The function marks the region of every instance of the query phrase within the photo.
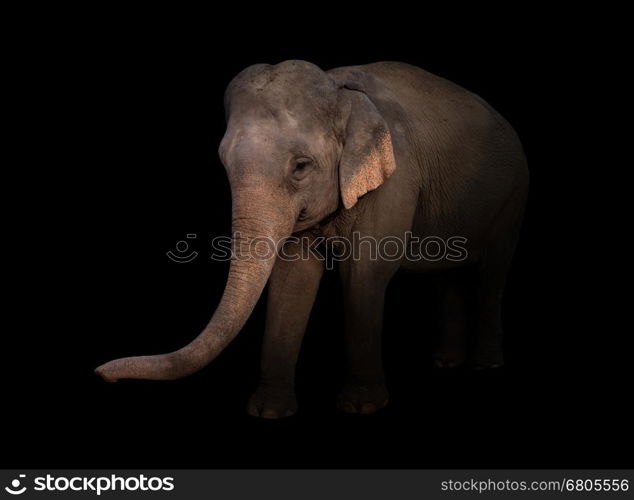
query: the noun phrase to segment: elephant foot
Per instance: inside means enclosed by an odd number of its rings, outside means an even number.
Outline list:
[[[437,350],[434,356],[434,365],[436,368],[447,369],[455,368],[461,366],[464,362],[465,357],[463,349],[443,347]]]
[[[450,359],[444,359],[440,357],[435,357],[434,360],[434,366],[435,368],[444,369],[450,369],[459,367],[461,364],[461,362],[454,361]]]
[[[251,397],[248,404],[247,409],[248,414],[252,416],[268,419],[278,419],[293,416],[297,411],[297,400],[293,389],[260,386]]]
[[[383,383],[368,383],[348,382],[344,387],[341,392],[338,399],[338,407],[346,413],[367,414],[373,413],[386,406],[389,400],[389,393]]]
[[[477,346],[471,360],[472,367],[477,370],[484,370],[500,368],[504,363],[504,358],[501,346]]]

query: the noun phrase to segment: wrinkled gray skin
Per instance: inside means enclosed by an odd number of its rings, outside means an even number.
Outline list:
[[[490,367],[502,364],[500,307],[505,280],[517,238],[528,186],[528,171],[520,142],[509,124],[479,97],[443,79],[407,64],[387,62],[324,71],[309,62],[288,61],[275,65],[254,65],[241,72],[229,85],[225,98],[227,129],[218,151],[228,174],[232,190],[233,230],[248,238],[266,236],[278,240],[293,234],[351,237],[353,231],[378,238],[393,236],[402,238],[410,230],[417,236],[466,236],[469,259],[458,264],[473,264],[477,271],[477,334],[471,360],[476,366]],[[248,404],[249,414],[273,419],[294,414],[297,408],[294,387],[294,371],[300,345],[323,271],[320,259],[286,261],[273,257],[265,260],[253,257],[232,260],[225,291],[217,309],[205,330],[187,346],[170,354],[119,359],[105,364],[95,370],[109,382],[124,378],[173,379],[188,375],[209,364],[238,333],[252,311],[267,281],[270,285],[260,385]],[[360,260],[346,260],[339,265],[344,292],[346,342],[349,360],[349,375],[339,398],[340,407],[347,412],[372,413],[388,402],[381,359],[380,338],[385,290],[396,270],[431,271],[459,265],[453,262],[371,260],[364,244]],[[439,366],[454,366],[465,359],[462,315],[463,301],[457,289],[446,289],[447,328],[435,360]]]

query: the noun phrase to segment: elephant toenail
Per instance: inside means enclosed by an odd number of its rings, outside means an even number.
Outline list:
[[[362,405],[360,412],[362,414],[368,414],[372,413],[376,411],[376,407],[374,404],[370,403],[366,403]]]
[[[356,408],[353,404],[349,403],[344,403],[343,408],[342,408],[344,412],[351,413],[357,413],[357,409]]]

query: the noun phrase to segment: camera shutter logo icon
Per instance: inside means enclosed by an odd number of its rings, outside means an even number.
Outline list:
[[[26,478],[26,474],[20,474],[18,479],[13,479],[11,482],[11,486],[9,487],[10,486],[5,487],[5,491],[10,494],[13,495],[20,495],[26,491],[26,485],[21,488],[20,487],[20,483],[21,485],[20,479]]]

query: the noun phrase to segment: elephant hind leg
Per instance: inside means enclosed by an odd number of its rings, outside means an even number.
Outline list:
[[[503,333],[501,315],[501,309],[504,284],[507,269],[499,265],[484,263],[481,271],[482,277],[478,286],[477,305],[478,315],[473,350],[471,357],[471,365],[477,369],[497,368],[504,364],[503,345],[502,347]]]
[[[474,292],[465,280],[449,276],[438,288],[441,302],[443,327],[434,355],[434,365],[438,368],[453,368],[462,365],[466,358],[467,341],[466,337],[468,325],[468,316],[470,292]]]
[[[500,367],[504,362],[503,349],[502,345],[503,335],[501,311],[503,295],[507,277],[519,235],[525,200],[525,192],[506,206],[500,216],[492,233],[494,235],[479,268],[477,287],[477,317],[476,334],[472,358],[472,363],[475,368],[482,369]]]

